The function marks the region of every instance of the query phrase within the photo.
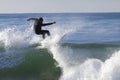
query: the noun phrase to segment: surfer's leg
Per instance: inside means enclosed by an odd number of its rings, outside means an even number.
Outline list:
[[[39,30],[41,31],[37,31],[36,34],[38,35],[42,35],[42,38],[45,39],[45,34],[44,30]]]
[[[43,30],[42,32],[48,34],[46,35],[50,36],[50,32],[47,30]]]
[[[50,36],[50,32],[47,30],[41,30],[39,34],[41,34],[44,40],[45,39],[45,35],[46,33],[49,37]]]
[[[48,31],[47,30],[47,35],[50,36],[50,32]]]
[[[43,39],[45,39],[45,33],[42,34]]]

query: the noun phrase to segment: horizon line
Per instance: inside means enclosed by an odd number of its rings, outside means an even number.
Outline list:
[[[60,13],[120,13],[120,12],[111,12],[107,11],[109,12],[105,11],[107,12],[14,12],[4,13],[0,13],[1,14],[48,14],[46,13],[50,14],[51,13],[52,14],[57,13],[55,14]]]

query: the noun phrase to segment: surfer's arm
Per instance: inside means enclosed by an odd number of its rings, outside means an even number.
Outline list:
[[[27,19],[27,21],[34,20],[39,20],[36,18],[31,18]]]
[[[41,25],[44,26],[55,24],[57,22],[52,22],[50,23],[45,23]]]

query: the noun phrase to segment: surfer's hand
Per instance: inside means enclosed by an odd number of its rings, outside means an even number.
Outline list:
[[[27,21],[30,21],[30,19],[27,19]]]
[[[54,25],[56,22],[53,22]]]

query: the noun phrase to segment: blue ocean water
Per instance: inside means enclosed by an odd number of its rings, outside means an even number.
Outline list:
[[[33,13],[35,14],[0,14],[0,79],[7,80],[32,80],[30,79],[37,80],[119,80],[120,78],[119,76],[120,72],[120,58],[119,60],[120,54],[120,13],[41,13],[37,14]],[[50,31],[51,35],[51,38],[46,35],[47,39],[43,40],[41,35],[36,35],[33,30],[33,27],[34,21],[27,22],[27,18],[37,18],[42,17],[43,17],[45,23],[50,22],[56,21],[56,24],[49,26],[43,27],[43,29],[46,29]]]

